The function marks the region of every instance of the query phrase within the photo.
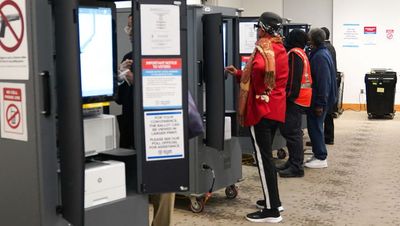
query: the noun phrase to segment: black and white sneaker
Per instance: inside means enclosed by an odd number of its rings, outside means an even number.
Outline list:
[[[278,223],[283,220],[282,219],[278,210],[276,209],[263,209],[253,213],[247,214],[246,219],[252,222],[261,223]]]
[[[259,209],[264,209],[266,205],[265,200],[258,200],[256,203],[256,207]],[[279,212],[283,212],[284,210],[283,206],[279,206],[278,209]]]

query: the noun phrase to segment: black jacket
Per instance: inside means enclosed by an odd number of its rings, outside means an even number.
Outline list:
[[[286,89],[287,97],[287,101],[294,102],[298,97],[299,96],[302,77],[303,67],[304,67],[302,59],[296,54],[292,52],[293,53],[290,53],[288,57],[289,59],[289,73],[287,85]]]
[[[129,85],[125,82],[118,86],[116,102],[122,106],[122,115],[117,116],[120,133],[120,147],[124,148],[135,149],[134,134],[134,113],[133,108],[134,104],[133,99],[133,85]],[[122,62],[128,59],[132,59],[132,52],[128,52],[123,58]]]
[[[331,55],[334,65],[336,72],[337,70],[336,54],[336,52],[334,47],[329,40],[326,40],[325,43],[326,48],[327,48]]]

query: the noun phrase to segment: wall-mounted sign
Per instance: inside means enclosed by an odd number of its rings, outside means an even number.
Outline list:
[[[364,29],[364,37],[365,39],[364,44],[367,45],[376,45],[377,43],[377,27],[375,26],[365,26]]]
[[[345,23],[347,24],[343,24],[343,47],[353,47],[358,48],[360,45],[360,36],[361,30],[360,32],[361,27],[360,24],[359,24]]]
[[[394,36],[394,29],[386,29],[386,38],[389,40],[393,40]]]

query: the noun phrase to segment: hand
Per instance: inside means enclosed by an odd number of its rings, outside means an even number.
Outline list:
[[[323,114],[323,107],[315,107],[314,110],[315,115],[319,117]]]
[[[124,81],[128,83],[128,85],[131,85],[133,82],[133,72],[132,74],[131,69],[133,62],[133,60],[128,59],[124,61],[119,65],[118,76],[118,81],[123,83]]]
[[[237,69],[232,65],[228,65],[230,66],[225,67],[225,72],[226,72],[232,75],[236,75],[237,73]]]
[[[129,85],[133,84],[134,78],[134,76],[132,72],[130,71],[129,70],[126,74],[126,80],[128,81]]]
[[[132,66],[133,62],[133,60],[128,59],[124,61],[119,65],[119,70],[122,71],[124,71],[128,69],[130,70]]]

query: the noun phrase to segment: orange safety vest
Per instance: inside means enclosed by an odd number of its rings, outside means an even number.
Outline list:
[[[311,105],[312,91],[312,80],[309,61],[308,58],[303,50],[299,48],[293,48],[287,53],[289,54],[293,52],[301,58],[303,62],[303,70],[301,83],[300,90],[298,98],[294,101],[297,104],[304,107],[308,107]]]

